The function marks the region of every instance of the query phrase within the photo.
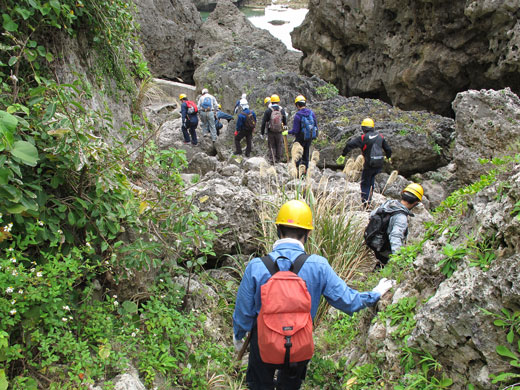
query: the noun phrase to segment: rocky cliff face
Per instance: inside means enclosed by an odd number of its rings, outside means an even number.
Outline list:
[[[155,76],[170,79],[181,79],[186,82],[192,82],[192,77],[194,70],[194,63],[192,53],[196,33],[202,22],[198,11],[192,2],[185,0],[136,0],[137,11],[137,17],[141,25],[141,34],[140,38],[143,45],[143,51],[146,58],[149,62],[150,69]]]
[[[458,92],[469,89],[494,88],[498,89],[508,86],[515,92],[520,92],[520,12],[517,0],[496,1],[464,0],[447,1],[385,0],[364,1],[352,0],[310,0],[306,21],[292,33],[293,45],[305,53],[300,67],[307,73],[315,74],[336,85],[342,94],[379,98],[405,109],[426,109],[446,115],[452,115],[450,105]]]

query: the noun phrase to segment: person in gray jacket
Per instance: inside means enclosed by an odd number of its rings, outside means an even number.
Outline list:
[[[413,216],[411,211],[422,199],[424,192],[422,186],[416,183],[410,183],[401,193],[401,200],[392,199],[388,200],[377,209],[371,212],[370,217],[374,216],[380,209],[383,215],[390,215],[388,222],[388,227],[386,228],[385,243],[381,251],[374,250],[374,254],[378,261],[376,265],[376,269],[384,267],[388,262],[390,255],[396,253],[405,243],[408,232],[408,216]]]

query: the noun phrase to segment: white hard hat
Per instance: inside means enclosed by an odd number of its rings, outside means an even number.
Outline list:
[[[244,92],[241,97],[242,99],[246,99],[247,96]]]
[[[208,89],[204,88],[202,90],[202,94],[208,93]]]

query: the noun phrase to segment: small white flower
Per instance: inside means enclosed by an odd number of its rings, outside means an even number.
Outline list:
[[[2,212],[1,214],[0,212],[0,218],[4,217],[3,216]]]
[[[116,299],[117,299],[117,295],[113,295],[113,298]]]
[[[14,248],[10,247],[12,248],[8,248],[9,253],[10,252],[13,252],[14,250]]]
[[[73,318],[73,316],[69,316],[69,319],[72,320]]]
[[[85,244],[88,248],[92,248],[90,242],[86,242],[86,244]]]
[[[13,270],[12,273],[13,276],[17,276],[18,274],[17,270]]]
[[[165,298],[165,295],[160,295],[160,298],[163,299]]]
[[[43,272],[39,271],[36,273],[37,278],[38,277],[42,277],[43,276]]]
[[[165,281],[162,279],[160,279],[161,284],[163,282]]]
[[[59,234],[63,234],[63,231],[60,229],[59,229],[57,231]]]
[[[131,336],[134,337],[136,337],[136,333],[134,332],[132,332]]]
[[[11,294],[14,290],[12,287],[8,287],[6,290],[7,295],[8,294]]]
[[[67,322],[69,320],[65,317],[61,317],[63,318],[61,319],[63,322]]]
[[[44,226],[44,225],[43,221],[38,221],[38,225],[40,226]]]
[[[118,307],[117,306],[119,305],[119,302],[118,301],[114,301],[114,306]]]
[[[9,260],[13,263],[16,263],[17,261],[15,257],[13,257]]]
[[[65,311],[70,311],[70,307],[68,305],[64,305],[63,307],[62,305],[62,309],[67,310]]]
[[[35,270],[35,268],[31,268],[30,271],[30,273],[33,273]]]
[[[13,306],[16,302],[17,301],[13,299],[11,302],[11,303]]]
[[[24,291],[21,289],[19,289],[18,292],[18,294],[23,294]]]
[[[12,230],[13,224],[14,223],[9,223],[7,226],[6,224],[5,231],[10,232]]]
[[[16,314],[17,312],[17,310],[16,309],[12,309],[9,313],[12,315]]]

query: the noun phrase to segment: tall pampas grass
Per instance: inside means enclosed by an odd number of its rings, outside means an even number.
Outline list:
[[[313,174],[318,162],[319,162],[320,155],[318,151],[313,151],[309,165],[306,177],[306,184],[307,188],[310,188]]]
[[[391,185],[397,180],[398,176],[398,172],[397,170],[393,170],[389,176],[381,193],[383,196],[386,189],[387,187]]]

